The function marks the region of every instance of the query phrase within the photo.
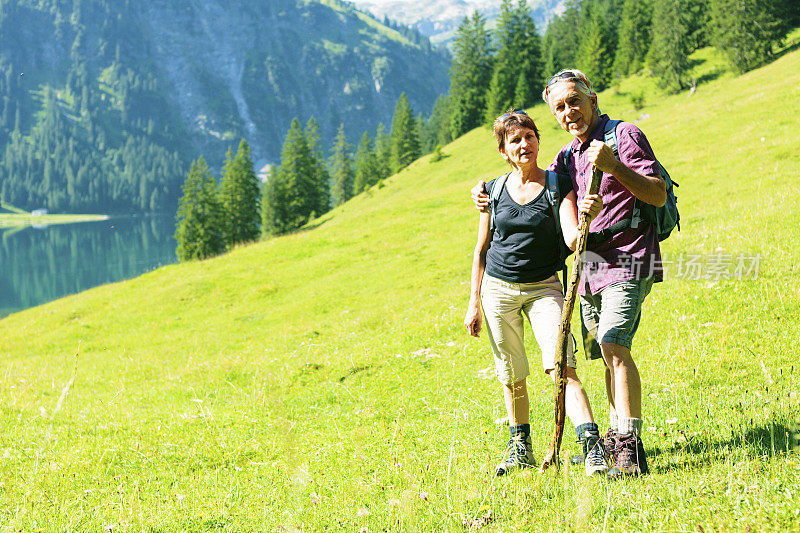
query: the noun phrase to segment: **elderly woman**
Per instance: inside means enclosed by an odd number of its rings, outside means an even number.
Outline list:
[[[493,198],[489,209],[480,213],[478,236],[473,258],[470,299],[464,322],[469,334],[478,337],[482,324],[480,304],[484,313],[497,376],[503,386],[503,394],[510,425],[509,454],[496,468],[496,475],[503,475],[517,467],[534,466],[529,418],[529,402],[526,384],[529,368],[524,345],[523,315],[527,317],[542,353],[543,370],[554,379],[555,353],[560,317],[564,298],[557,272],[564,268],[561,240],[573,250],[577,240],[578,206],[569,176],[546,171],[538,166],[539,132],[533,120],[521,109],[498,116],[493,125],[500,155],[510,164],[511,172],[485,185],[485,192]],[[566,408],[583,448],[587,475],[606,472],[608,468],[598,428],[594,421],[588,398],[575,371],[575,360],[570,339],[566,372],[567,384]],[[580,201],[580,210],[593,219],[602,209],[602,200],[595,194]]]

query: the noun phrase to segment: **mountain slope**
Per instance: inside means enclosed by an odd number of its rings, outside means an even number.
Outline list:
[[[0,502],[8,527],[50,530],[101,528],[165,531],[222,530],[456,530],[480,516],[503,530],[575,529],[654,530],[783,530],[796,527],[800,475],[794,433],[800,414],[793,348],[800,333],[798,250],[785,244],[796,241],[800,218],[793,206],[800,169],[795,147],[797,117],[770,112],[800,96],[800,52],[791,52],[766,68],[700,86],[696,95],[658,98],[639,123],[679,186],[682,230],[664,244],[666,258],[701,261],[701,276],[740,256],[761,256],[756,278],[674,276],[649,296],[635,348],[643,378],[646,439],[653,475],[611,486],[568,470],[561,476],[522,475],[495,480],[489,470],[501,454],[506,433],[492,421],[501,415],[498,385],[480,372],[491,363],[487,339],[469,339],[461,327],[476,220],[467,192],[478,177],[493,177],[504,170],[485,129],[474,130],[443,149],[448,157],[434,164],[426,158],[319,220],[314,228],[241,248],[214,260],[165,267],[131,281],[101,287],[0,320],[0,351],[5,362],[2,390],[3,486]],[[543,452],[552,426],[551,384],[534,374],[529,383],[536,452]],[[541,105],[530,111],[541,128],[545,161],[568,139]],[[606,419],[600,366],[580,364],[598,419]],[[637,119],[626,94],[600,94],[602,108],[618,118]]]
[[[85,0],[67,3],[5,0],[0,5],[0,193],[5,201],[29,209],[45,207],[55,211],[173,211],[189,161],[201,154],[214,166],[221,163],[226,149],[244,136],[251,145],[257,163],[277,162],[285,133],[294,116],[305,122],[312,114],[319,123],[324,146],[333,138],[341,122],[351,140],[382,123],[389,125],[396,100],[405,91],[415,111],[429,113],[435,99],[448,88],[446,52],[433,50],[427,40],[415,34],[404,35],[338,0],[215,1],[193,0],[140,4],[126,0]]]

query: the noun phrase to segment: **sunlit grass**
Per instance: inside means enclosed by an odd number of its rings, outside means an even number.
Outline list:
[[[507,430],[493,423],[502,413],[498,383],[480,372],[492,363],[487,340],[466,337],[462,324],[477,217],[467,191],[479,177],[494,177],[504,169],[486,129],[475,130],[444,148],[446,158],[434,164],[426,158],[322,218],[314,229],[240,248],[210,261],[167,266],[127,282],[104,286],[0,320],[0,525],[6,531],[360,531],[459,531],[471,523],[488,531],[590,530],[796,530],[800,521],[800,462],[796,448],[800,404],[795,352],[800,334],[797,197],[800,172],[796,145],[797,113],[775,111],[800,100],[800,53],[794,51],[767,67],[738,78],[720,78],[702,85],[696,94],[651,99],[637,112],[625,97],[610,91],[600,96],[604,111],[638,123],[679,185],[682,230],[665,243],[665,257],[759,257],[757,278],[693,279],[674,277],[652,290],[634,348],[644,380],[645,440],[653,475],[610,485],[573,469],[541,476],[529,472],[498,479],[490,471],[502,454]],[[535,450],[541,459],[552,427],[552,387],[542,374],[530,377]],[[542,105],[530,111],[543,131],[543,163],[568,139]],[[600,366],[581,364],[579,369],[601,420],[607,415]],[[567,441],[564,454],[576,451]]]

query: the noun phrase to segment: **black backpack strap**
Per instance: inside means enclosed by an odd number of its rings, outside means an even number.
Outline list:
[[[545,193],[552,210],[555,221],[558,234],[561,235],[561,229],[560,220],[558,214],[558,207],[560,204],[556,173],[546,170],[545,173]]]
[[[594,232],[590,232],[587,239],[587,244],[593,246],[610,239],[613,236],[631,227],[632,223],[632,218],[626,218],[600,231]]]
[[[563,161],[567,174],[569,170],[569,162],[571,157],[572,149],[571,145],[568,145],[565,151],[564,150]]]
[[[558,240],[557,245],[559,250],[563,240],[563,234],[561,226],[559,212],[560,200],[558,188],[558,182],[557,173],[545,170],[545,193],[552,210],[556,227]],[[562,290],[566,292],[567,276],[566,262],[562,271]]]
[[[506,181],[510,173],[508,173],[499,177],[494,182],[490,194],[490,230],[493,232],[496,226],[495,221],[495,216],[498,202]]]

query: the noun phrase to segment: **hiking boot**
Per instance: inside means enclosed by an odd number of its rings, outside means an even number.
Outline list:
[[[536,463],[532,451],[532,445],[529,433],[515,432],[516,426],[511,428],[512,436],[508,443],[507,448],[509,451],[508,457],[502,462],[496,466],[496,475],[501,476],[506,474],[516,468],[535,467]]]
[[[605,451],[607,455],[612,461],[615,460],[616,453],[617,441],[619,434],[617,431],[610,427],[609,429],[602,439],[603,444]]]
[[[619,434],[616,441],[615,465],[608,473],[608,478],[617,478],[627,476],[634,476],[643,475],[649,473],[646,457],[641,439],[635,434]]]
[[[587,433],[581,442],[584,453],[584,461],[586,476],[605,473],[609,470],[607,455],[604,446],[603,441],[597,433]]]
[[[614,453],[616,446],[616,440],[618,433],[613,429],[609,429],[602,439],[602,443],[607,461],[613,459]],[[584,454],[577,454],[571,457],[570,462],[573,466],[576,466],[584,463],[585,459]],[[578,439],[577,443],[582,443],[582,441]]]

